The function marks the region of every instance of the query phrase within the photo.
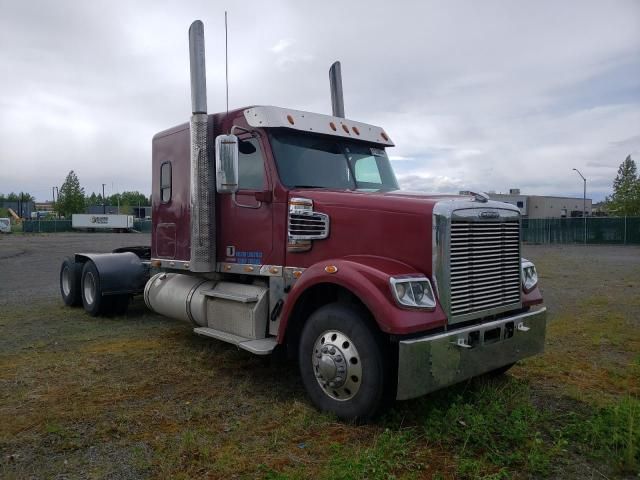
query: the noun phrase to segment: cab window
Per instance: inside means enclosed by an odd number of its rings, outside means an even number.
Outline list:
[[[382,183],[380,172],[375,156],[368,156],[356,160],[355,164],[354,173],[357,184],[370,184],[381,185]]]
[[[258,139],[254,138],[248,138],[239,141],[238,178],[239,189],[244,190],[262,190],[264,187],[264,160]]]

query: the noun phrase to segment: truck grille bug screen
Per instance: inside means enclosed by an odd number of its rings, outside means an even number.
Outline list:
[[[488,222],[453,220],[451,226],[450,261],[450,308],[451,316],[459,321],[464,320],[470,315],[482,312],[489,314],[492,310],[504,307],[518,305],[520,301],[521,284],[520,273],[519,220]]]

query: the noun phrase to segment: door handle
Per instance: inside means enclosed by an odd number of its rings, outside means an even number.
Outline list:
[[[257,204],[255,205],[249,205],[241,204],[237,201],[236,196],[236,192],[232,193],[232,200],[235,205],[242,208],[257,209],[258,209],[262,206],[262,202],[258,200]]]

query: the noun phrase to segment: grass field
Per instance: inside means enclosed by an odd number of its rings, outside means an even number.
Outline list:
[[[360,426],[348,425],[315,411],[307,400],[295,365],[256,357],[228,345],[194,336],[189,326],[148,313],[140,302],[135,303],[126,317],[94,318],[49,299],[6,305],[0,313],[0,478],[321,478],[332,479],[441,478],[638,478],[640,455],[640,249],[636,247],[527,247],[525,254],[537,264],[550,313],[546,354],[522,362],[501,378],[482,378],[415,400],[400,403],[373,424]]]

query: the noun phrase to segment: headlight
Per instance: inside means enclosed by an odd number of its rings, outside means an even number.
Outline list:
[[[435,297],[429,280],[425,277],[391,277],[390,282],[392,291],[395,298],[398,303],[404,306],[420,308],[426,308],[433,309],[436,305]]]
[[[522,275],[522,282],[525,292],[531,291],[536,285],[538,281],[538,277],[536,269],[534,264],[528,260],[522,259],[521,263]]]

